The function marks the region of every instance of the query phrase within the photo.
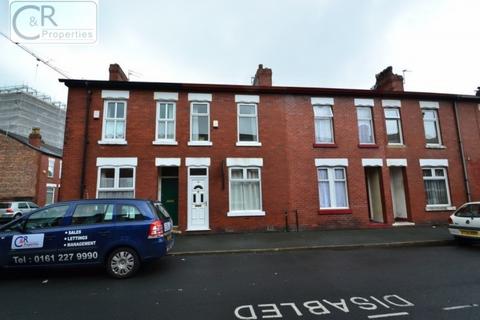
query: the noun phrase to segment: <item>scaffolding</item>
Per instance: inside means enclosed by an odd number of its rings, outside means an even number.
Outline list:
[[[50,96],[36,90],[26,85],[18,85],[16,86],[10,86],[0,87],[0,94],[22,93],[27,94],[38,99],[43,101],[56,107],[63,110],[66,110],[66,104],[62,102],[58,101],[53,101],[51,97]]]

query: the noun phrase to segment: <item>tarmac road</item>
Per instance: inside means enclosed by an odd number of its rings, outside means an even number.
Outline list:
[[[126,280],[115,280],[107,277],[101,269],[66,269],[3,271],[0,276],[0,320],[37,319],[223,319],[345,319],[478,319],[480,312],[480,296],[479,247],[438,246],[434,247],[378,248],[347,250],[325,250],[293,251],[273,253],[171,256],[144,267],[136,277]]]

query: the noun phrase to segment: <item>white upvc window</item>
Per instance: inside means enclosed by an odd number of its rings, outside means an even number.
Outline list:
[[[229,211],[228,216],[251,216],[266,215],[262,210],[261,175],[261,169],[257,167],[229,167]]]
[[[318,187],[319,193],[320,209],[348,209],[348,197],[347,186],[346,171],[344,167],[317,167],[318,181]]]
[[[372,114],[372,107],[357,107],[358,131],[359,129],[359,140],[360,144],[375,144],[374,130]]]
[[[449,191],[448,182],[447,172],[446,168],[442,167],[423,167],[422,169],[425,191],[427,203],[427,207],[447,207],[451,205],[450,195]]]
[[[135,167],[123,166],[115,167],[111,166],[98,167],[97,198],[134,198],[135,192]]]
[[[122,144],[126,143],[126,124],[127,102],[122,100],[106,100],[104,103],[103,126],[102,133],[102,139],[101,143],[118,143]]]
[[[59,165],[59,178],[61,178],[62,174],[63,160],[60,160]]]
[[[257,104],[249,103],[237,103],[237,126],[238,130],[237,141],[237,145],[259,145],[258,124],[258,119]]]
[[[395,144],[399,145],[403,144],[402,129],[401,124],[400,109],[396,108],[386,107],[384,110],[386,124],[386,128],[388,144]]]
[[[175,139],[176,139],[176,102],[157,101],[156,120],[156,135],[155,139],[154,144],[177,144]]]
[[[48,158],[48,166],[47,177],[54,177],[55,160],[54,158]]]
[[[424,126],[426,145],[442,145],[440,130],[439,122],[438,113],[437,109],[422,109]]]
[[[210,102],[191,102],[190,117],[190,140],[189,145],[211,145],[210,138]]]
[[[314,105],[313,108],[314,113],[315,129],[315,143],[322,144],[334,143],[333,122],[333,114],[331,105]]]
[[[47,205],[55,203],[55,186],[47,184],[46,189],[46,196],[45,205]]]

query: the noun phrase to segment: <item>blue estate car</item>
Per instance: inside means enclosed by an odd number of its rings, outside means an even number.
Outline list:
[[[133,275],[139,268],[141,263],[150,260],[164,256],[172,247],[174,242],[172,232],[172,220],[161,203],[147,200],[129,199],[94,199],[63,202],[48,206],[32,212],[18,219],[0,227],[0,266],[4,267],[99,264],[104,265],[109,274],[116,278],[127,278]]]

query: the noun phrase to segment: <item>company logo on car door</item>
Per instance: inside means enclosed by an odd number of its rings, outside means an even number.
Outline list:
[[[11,249],[24,249],[39,248],[43,248],[44,238],[44,234],[31,234],[29,235],[16,235],[12,237]]]

